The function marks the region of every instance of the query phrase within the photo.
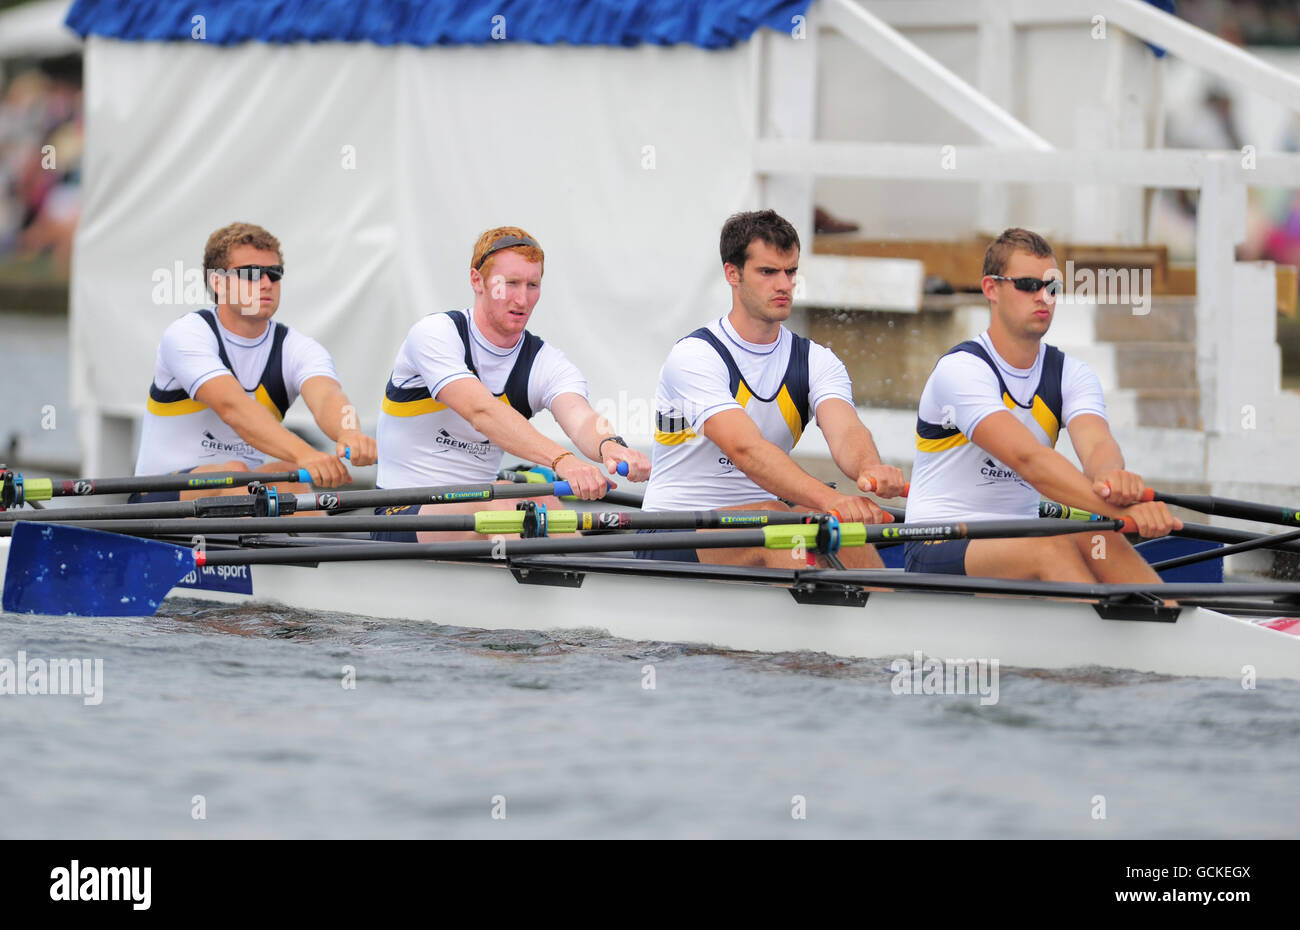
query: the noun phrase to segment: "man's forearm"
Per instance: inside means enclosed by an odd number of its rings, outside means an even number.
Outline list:
[[[590,460],[597,462],[601,461],[600,446],[601,441],[613,433],[601,429],[602,418],[594,410],[584,419],[579,429],[569,435],[579,450]]]
[[[1123,470],[1125,466],[1125,461],[1117,442],[1112,438],[1100,442],[1090,455],[1087,461],[1083,463],[1083,471],[1091,479],[1095,480],[1100,476],[1114,470]]]
[[[222,418],[244,441],[272,459],[297,462],[305,455],[315,451],[310,445],[287,429],[261,404],[248,398],[246,403],[241,403],[222,413]]]
[[[360,424],[358,414],[345,393],[339,388],[332,393],[313,410],[313,416],[319,428],[330,440],[338,442],[343,432],[349,430],[360,431]]]
[[[824,511],[830,506],[829,502],[835,495],[835,490],[808,474],[777,446],[765,440],[762,445],[739,451],[732,458],[733,463],[753,481],[776,497],[798,505]]]
[[[563,446],[545,437],[516,411],[502,403],[494,402],[467,418],[474,429],[481,433],[507,453],[536,463],[548,465],[566,451]]]
[[[864,426],[859,429],[853,430],[830,445],[830,450],[835,463],[842,473],[856,481],[864,469],[882,464],[877,448],[868,429]]]

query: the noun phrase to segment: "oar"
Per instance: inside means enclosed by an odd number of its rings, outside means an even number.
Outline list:
[[[468,514],[323,516],[305,522],[293,516],[269,517],[84,520],[60,521],[60,525],[108,531],[134,536],[189,536],[226,534],[245,535],[268,533],[317,533],[391,531],[451,531],[474,532],[486,535],[525,534],[530,519],[535,522],[537,516],[519,511],[483,511]],[[815,515],[786,511],[675,511],[651,512],[629,511],[580,511],[552,509],[546,512],[546,534],[652,529],[719,529],[807,523]],[[0,537],[9,536],[20,523],[0,524]]]
[[[259,488],[248,496],[222,496],[173,502],[113,505],[90,508],[64,508],[33,513],[0,513],[0,522],[34,521],[71,522],[141,518],[222,517],[278,516],[311,511],[331,511],[403,505],[451,503],[522,498],[551,495],[563,496],[573,493],[567,481],[551,484],[526,484],[522,485],[482,484],[420,488],[344,491],[327,491],[280,496],[271,488]],[[610,498],[616,493],[611,491],[605,499],[613,503],[621,502]]]
[[[311,484],[310,472],[302,469],[278,473],[254,472],[196,473],[125,477],[61,479],[26,477],[20,473],[0,468],[0,511],[19,507],[23,504],[49,500],[55,497],[174,491],[204,490],[243,486],[255,482],[266,484],[297,482]]]
[[[72,614],[91,616],[132,616],[152,614],[174,585],[202,566],[216,566],[414,559],[504,559],[534,555],[570,554],[645,549],[759,547],[833,553],[841,546],[860,546],[874,541],[1042,536],[1125,528],[1120,520],[1087,524],[1039,519],[920,525],[827,522],[711,532],[669,532],[639,536],[634,542],[624,535],[434,543],[366,543],[207,552],[161,542],[59,524],[20,523],[13,532],[3,594],[3,609],[17,613]]]
[[[1229,544],[1254,541],[1261,538],[1265,542],[1262,548],[1300,553],[1300,543],[1295,542],[1278,544],[1278,540],[1283,539],[1283,534],[1277,535],[1259,534],[1226,528],[1199,524],[1184,524],[1183,530],[1174,531],[1173,536]],[[1218,553],[1223,550],[1209,550]]]
[[[508,469],[501,469],[498,473],[498,479],[523,483],[536,483],[553,482],[560,480],[554,470],[548,467],[539,465],[527,466],[520,464]],[[626,462],[618,462],[616,470],[620,476],[627,476],[630,468]]]
[[[1083,509],[1073,507],[1056,501],[1040,500],[1038,507],[1039,517],[1046,518],[1067,519],[1093,522],[1108,519],[1103,516]]]
[[[1275,535],[1262,534],[1253,539],[1220,548],[1169,559],[1152,564],[1152,568],[1158,571],[1162,571],[1200,562],[1222,558],[1228,555],[1263,548],[1270,548],[1275,545],[1300,540],[1300,530]]]
[[[1148,487],[1141,500],[1148,501],[1154,500],[1208,514],[1290,526],[1300,526],[1300,507],[1281,507],[1253,502],[1205,495],[1179,495],[1162,493]]]
[[[553,483],[561,483],[553,470],[545,466],[537,466],[525,467],[521,465],[511,469],[503,469],[498,472],[499,480],[530,484]],[[612,489],[601,499],[605,502],[639,509],[643,503],[643,496],[635,493]],[[619,462],[616,471],[621,476],[627,476],[629,468],[626,462]],[[572,501],[579,499],[570,493],[555,495],[564,500]]]

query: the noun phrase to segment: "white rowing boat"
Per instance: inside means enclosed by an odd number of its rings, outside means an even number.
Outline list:
[[[876,572],[750,570],[641,561],[614,557],[537,556],[506,561],[344,561],[313,565],[208,565],[195,575],[196,587],[176,587],[174,595],[221,602],[282,604],[309,611],[331,611],[489,629],[523,628],[552,631],[595,627],[629,640],[673,641],[749,651],[815,651],[850,657],[888,658],[921,654],[938,660],[997,660],[1002,667],[1062,668],[1100,666],[1172,675],[1300,680],[1300,637],[1261,625],[1259,613],[1300,614],[1300,585],[1178,585],[1161,591],[1198,605],[1164,609],[1137,586],[1041,584]],[[8,563],[9,538],[0,539],[0,567]]]

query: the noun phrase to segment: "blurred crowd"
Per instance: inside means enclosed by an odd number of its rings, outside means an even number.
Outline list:
[[[1236,44],[1249,46],[1300,45],[1300,4],[1293,0],[1177,0],[1176,11],[1178,16],[1199,27]]]
[[[28,276],[67,277],[73,237],[81,210],[80,172],[83,144],[81,62],[62,59],[7,72],[8,79],[0,90],[0,266],[18,267]]]

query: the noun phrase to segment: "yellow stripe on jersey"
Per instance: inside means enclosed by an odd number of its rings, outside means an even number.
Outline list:
[[[411,401],[395,401],[385,396],[382,406],[383,412],[400,417],[412,417],[439,412],[448,408],[446,404],[431,398],[427,398]],[[497,395],[497,399],[513,409],[507,396],[503,394]]]
[[[260,383],[253,395],[255,400],[269,410],[277,420],[282,421],[284,414],[277,407],[264,386]]]
[[[935,439],[924,438],[918,433],[916,437],[916,447],[919,452],[941,452],[961,446],[969,441],[966,436],[958,432],[951,436]]]
[[[1043,430],[1053,447],[1058,439],[1060,426],[1057,418],[1042,398],[1037,393],[1034,397],[1030,413],[1033,418]],[[1008,394],[1004,393],[1003,397],[1005,405],[1012,410],[1017,406],[1015,402]]]
[[[177,416],[197,413],[209,409],[207,405],[188,397],[173,402],[160,402],[150,396],[147,402],[147,410],[154,415],[163,416]]]
[[[664,445],[678,445],[686,442],[696,437],[695,432],[688,427],[682,430],[674,432],[668,432],[661,430],[656,430],[655,435],[655,442]]]
[[[413,417],[438,412],[447,408],[446,404],[439,402],[432,398],[425,398],[420,400],[399,402],[386,397],[382,404],[382,411],[392,416],[403,417]]]
[[[748,402],[753,396],[743,381],[741,381],[738,389],[735,398],[742,408],[747,407]]]
[[[788,390],[787,386],[783,384],[777,396],[776,401],[784,419],[791,433],[796,444],[799,440],[803,430],[800,414]]]
[[[162,402],[155,399],[151,396],[147,402],[147,410],[154,415],[163,416],[178,416],[198,413],[209,409],[208,405],[189,397],[170,402]],[[283,414],[277,407],[264,386],[259,384],[253,395],[253,399],[266,408],[278,420],[283,420]]]

